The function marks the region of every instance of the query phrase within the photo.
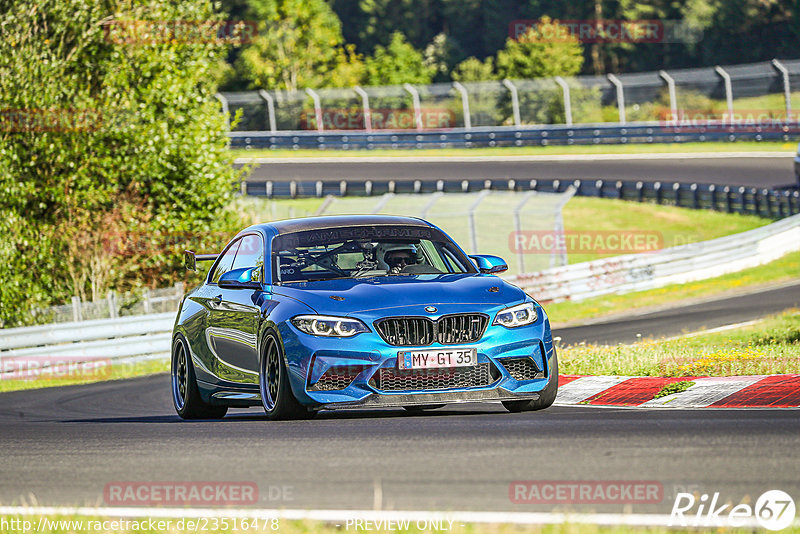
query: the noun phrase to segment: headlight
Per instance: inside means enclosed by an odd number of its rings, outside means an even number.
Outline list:
[[[527,302],[522,304],[507,308],[498,313],[493,324],[504,326],[508,328],[513,328],[530,324],[536,321],[538,317],[536,306],[533,302]]]
[[[350,337],[360,333],[369,331],[366,325],[357,319],[338,317],[311,315],[304,315],[295,317],[291,320],[292,324],[300,330],[304,332],[312,335],[334,337]]]

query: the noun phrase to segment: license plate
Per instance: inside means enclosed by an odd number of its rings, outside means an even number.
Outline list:
[[[402,351],[398,352],[398,365],[400,369],[417,369],[474,366],[478,364],[476,348],[449,348],[444,349],[413,351]]]

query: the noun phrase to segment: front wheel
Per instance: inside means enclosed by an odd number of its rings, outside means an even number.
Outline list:
[[[540,392],[537,400],[502,401],[503,406],[509,411],[515,413],[520,412],[541,410],[550,407],[555,400],[558,388],[558,365],[556,349],[553,347],[553,354],[548,384]]]
[[[184,419],[222,419],[227,412],[227,406],[212,405],[203,401],[198,388],[191,358],[185,339],[179,335],[173,343],[171,363],[171,379],[173,403],[179,416]]]
[[[317,414],[299,403],[292,392],[280,342],[274,334],[270,333],[266,338],[260,364],[259,381],[262,404],[268,418],[272,420],[305,419],[312,417]]]

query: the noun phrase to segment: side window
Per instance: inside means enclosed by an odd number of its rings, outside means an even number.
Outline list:
[[[258,235],[251,235],[243,236],[231,270],[246,268],[258,267],[263,268],[264,262],[264,250],[262,238]],[[262,274],[259,270],[259,276]]]
[[[211,283],[217,283],[220,277],[227,271],[231,270],[236,253],[240,246],[241,240],[238,240],[228,248],[219,261],[210,279]]]

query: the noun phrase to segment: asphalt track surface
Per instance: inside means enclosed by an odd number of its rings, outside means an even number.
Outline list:
[[[322,413],[312,421],[269,422],[258,409],[232,410],[223,421],[184,422],[177,418],[171,405],[168,376],[161,375],[115,382],[0,394],[0,503],[36,502],[40,504],[103,505],[106,484],[129,481],[215,481],[254,482],[259,486],[258,508],[328,508],[373,509],[378,491],[382,509],[501,511],[548,511],[567,508],[576,511],[670,513],[676,491],[720,492],[723,500],[753,499],[768,489],[781,489],[796,497],[800,494],[800,410],[706,409],[701,410],[600,408],[580,406],[555,406],[542,412],[511,414],[496,404],[470,404],[447,407],[421,416],[394,409]],[[574,329],[557,331],[564,338],[629,339],[632,332],[674,335],[690,324],[697,328],[770,312],[797,303],[800,284],[761,295],[735,298]],[[654,481],[664,486],[660,502],[626,507],[619,504],[591,505],[514,504],[509,497],[509,485],[518,480]]]
[[[455,158],[449,161],[414,161],[414,157],[396,158],[389,163],[382,161],[354,161],[352,157],[343,163],[331,158],[314,163],[297,161],[261,163],[252,172],[247,183],[260,183],[268,181],[339,181],[348,179],[382,181],[394,180],[399,181],[441,179],[447,181],[502,179],[529,180],[533,179],[634,180],[672,182],[676,181],[759,187],[788,186],[795,184],[792,153],[779,157],[673,157],[662,159],[664,155],[651,159],[638,157],[634,159],[544,159],[493,159],[466,161]]]

